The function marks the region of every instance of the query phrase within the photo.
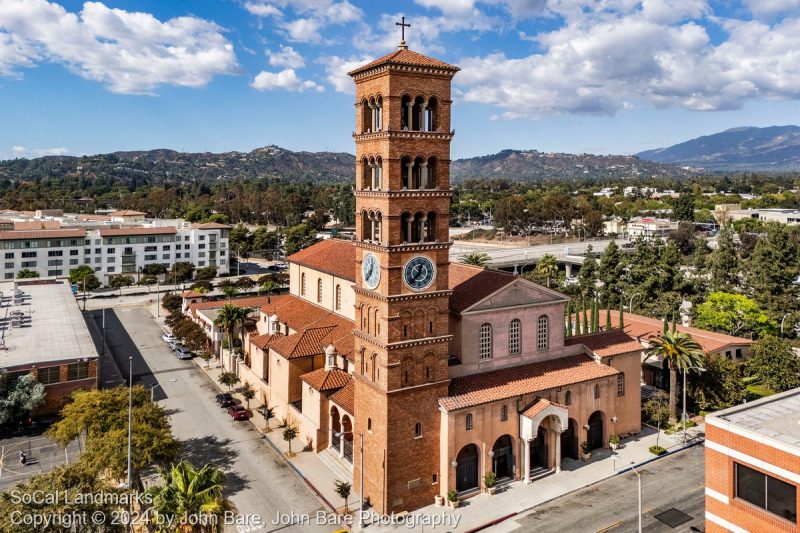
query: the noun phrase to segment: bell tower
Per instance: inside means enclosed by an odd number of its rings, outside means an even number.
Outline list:
[[[440,414],[437,399],[448,394],[449,302],[448,274],[449,260],[450,152],[451,81],[459,68],[410,50],[403,40],[396,51],[350,72],[356,86],[356,181],[355,372],[355,437],[364,434],[364,494],[375,512],[385,514],[415,509],[431,503],[439,491]],[[354,480],[360,479],[358,450],[356,446]]]

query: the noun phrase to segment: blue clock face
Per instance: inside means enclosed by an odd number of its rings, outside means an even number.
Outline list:
[[[417,256],[408,261],[404,268],[403,277],[405,282],[408,287],[414,290],[422,290],[431,285],[435,277],[435,266],[431,260],[424,256]]]
[[[380,281],[381,271],[377,257],[371,253],[367,253],[364,257],[362,263],[362,274],[364,285],[371,289],[376,288]]]

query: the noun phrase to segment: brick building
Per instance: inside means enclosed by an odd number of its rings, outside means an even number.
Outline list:
[[[720,411],[706,417],[705,503],[706,532],[751,532],[800,531],[797,520],[798,490],[800,483],[800,388]]]
[[[354,490],[360,490],[358,438],[364,435],[364,494],[375,512],[386,514],[419,508],[455,489],[464,497],[481,492],[483,475],[493,471],[501,482],[547,482],[547,475],[557,475],[564,460],[577,457],[581,442],[592,448],[606,447],[611,434],[626,436],[640,431],[640,345],[621,329],[564,339],[566,296],[511,274],[449,262],[450,148],[450,83],[458,68],[409,50],[403,43],[397,50],[350,73],[356,84],[356,233],[354,241],[330,239],[289,256],[290,291],[262,303],[247,330],[245,357],[230,362],[242,381],[257,389],[256,401],[274,407],[277,419],[298,428],[298,437],[307,447],[352,475]],[[197,317],[210,303],[193,303],[187,294],[186,311]]]
[[[59,411],[74,390],[81,389],[93,389],[97,387],[98,365],[98,354],[77,303],[67,282],[55,281],[29,281],[25,282],[0,282],[0,367],[7,372],[10,381],[30,372],[45,388],[45,402],[34,414],[47,414]]]

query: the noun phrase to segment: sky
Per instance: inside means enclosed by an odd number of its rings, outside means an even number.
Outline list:
[[[800,0],[110,0],[96,1],[0,0],[0,159],[58,154],[75,155],[162,148],[191,152],[248,151],[271,143],[293,150],[354,152],[354,86],[346,71],[395,50],[401,37],[396,23],[403,15],[411,25],[405,37],[411,49],[462,67],[453,82],[453,158],[487,155],[507,148],[574,153],[625,154],[666,146],[733,127],[797,124],[800,118]]]

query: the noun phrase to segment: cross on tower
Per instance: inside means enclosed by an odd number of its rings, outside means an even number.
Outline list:
[[[401,27],[401,42],[405,42],[404,33],[406,27],[411,27],[411,25],[406,23],[405,22],[405,16],[401,17],[401,22],[397,22],[396,25]]]

